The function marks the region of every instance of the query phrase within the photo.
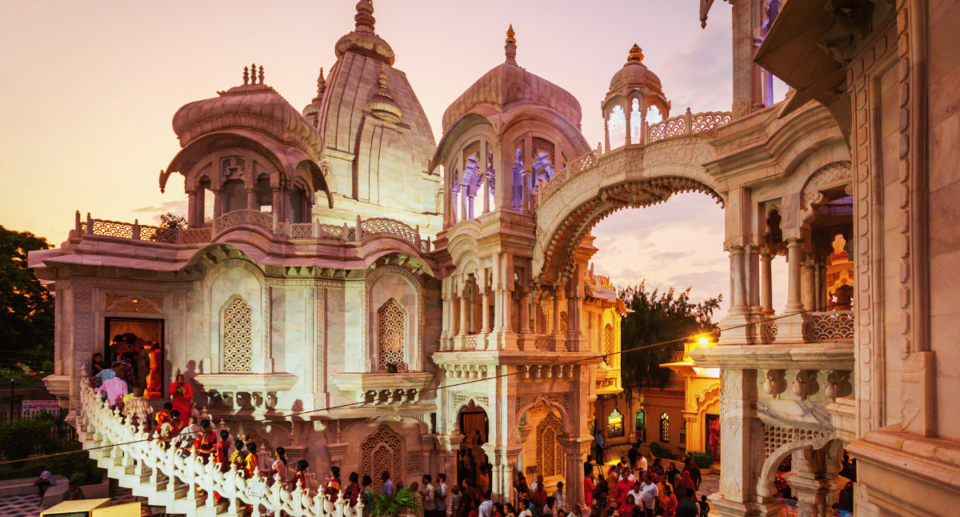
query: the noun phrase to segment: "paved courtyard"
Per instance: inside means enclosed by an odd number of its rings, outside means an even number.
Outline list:
[[[44,506],[38,506],[40,502],[39,495],[16,496],[0,498],[0,516],[7,517],[36,517],[41,511],[56,505],[60,501],[48,501]],[[121,487],[116,489],[112,502],[115,505],[130,503],[136,501],[130,490]],[[145,516],[162,515],[162,508],[159,513],[152,513],[144,504],[141,515]]]

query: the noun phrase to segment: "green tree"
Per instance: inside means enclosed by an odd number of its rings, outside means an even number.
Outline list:
[[[53,359],[54,298],[41,283],[27,264],[28,251],[47,249],[51,247],[45,239],[28,232],[16,232],[0,226],[0,309],[0,351],[14,351],[13,359],[29,362],[35,369],[39,369],[43,359]],[[43,354],[45,357],[29,354]]]
[[[680,292],[671,287],[662,293],[658,288],[648,292],[644,281],[638,285],[620,289],[618,294],[632,313],[628,313],[621,323],[621,350],[622,383],[630,398],[633,388],[652,387],[663,388],[669,379],[671,370],[658,366],[671,361],[673,352],[684,348],[682,341],[661,346],[642,348],[658,343],[680,339],[718,329],[711,319],[714,311],[719,309],[722,294],[694,305],[689,299],[690,288]],[[638,348],[642,350],[626,352]]]

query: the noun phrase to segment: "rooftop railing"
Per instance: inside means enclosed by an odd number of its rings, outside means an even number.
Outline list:
[[[431,239],[421,237],[419,226],[412,227],[400,221],[386,218],[361,219],[358,215],[355,225],[344,224],[340,226],[320,223],[317,219],[309,223],[278,222],[272,213],[253,210],[236,210],[216,218],[211,227],[197,228],[172,228],[142,225],[136,220],[131,223],[92,218],[88,212],[86,219],[81,219],[80,212],[76,213],[75,231],[78,237],[89,235],[174,245],[192,245],[212,242],[214,237],[232,228],[244,226],[261,228],[275,237],[292,241],[358,242],[368,237],[380,235],[392,235],[411,244],[422,254],[430,254],[432,246]]]

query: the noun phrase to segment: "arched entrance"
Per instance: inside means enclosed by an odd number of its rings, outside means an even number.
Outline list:
[[[484,408],[477,405],[471,400],[468,404],[461,407],[457,415],[457,425],[463,439],[457,452],[457,483],[469,478],[481,485],[482,476],[486,476],[486,483],[489,488],[490,478],[490,464],[483,445],[489,442],[490,434],[489,418]]]

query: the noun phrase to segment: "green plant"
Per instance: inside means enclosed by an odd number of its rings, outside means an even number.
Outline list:
[[[37,478],[36,466],[24,466],[20,467],[8,467],[0,468],[0,480],[4,480],[28,478]]]
[[[99,484],[103,481],[104,470],[97,467],[97,463],[89,458],[87,452],[76,449],[78,452],[55,457],[50,459],[48,467],[52,473],[64,476],[70,481],[75,481],[81,485]]]
[[[650,442],[650,451],[653,456],[659,458],[675,460],[678,457],[668,449],[657,442]]]
[[[706,453],[694,452],[691,455],[697,467],[701,469],[705,469],[710,467],[714,463],[715,459],[712,455]]]
[[[374,496],[371,511],[371,515],[382,517],[390,517],[395,516],[405,510],[411,510],[417,512],[420,510],[420,503],[413,490],[409,487],[405,487],[391,495],[381,493]]]
[[[48,414],[43,414],[29,419],[14,419],[0,426],[0,452],[6,460],[14,460],[23,459],[36,454],[50,454],[58,451],[60,443],[50,430],[58,424],[56,417]]]

